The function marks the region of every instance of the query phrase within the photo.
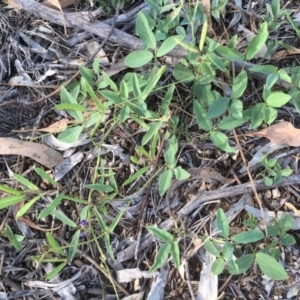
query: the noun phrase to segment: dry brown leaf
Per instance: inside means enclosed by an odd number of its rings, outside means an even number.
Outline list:
[[[284,50],[277,52],[276,53],[272,55],[271,60],[273,60],[278,61],[283,59],[287,57],[287,56],[298,55],[299,55],[300,51],[300,49],[294,48],[295,49]]]
[[[272,142],[279,145],[284,144],[286,144],[290,146],[299,147],[300,145],[300,129],[295,128],[291,123],[284,121],[269,127],[260,131],[247,134],[247,135],[252,136],[266,137],[267,138]]]
[[[51,148],[45,145],[33,142],[23,141],[13,138],[0,138],[0,155],[19,155],[29,157],[48,168],[52,168],[56,166],[61,163],[64,159],[62,155],[58,152]]]
[[[45,128],[35,129],[17,130],[12,130],[12,132],[26,132],[37,131],[41,132],[56,133],[64,131],[67,127],[68,123],[70,123],[71,122],[67,119],[63,119],[56,122]]]
[[[9,5],[13,7],[18,9],[21,8],[20,6],[16,4],[13,0],[5,0],[7,1],[3,1],[5,2]]]

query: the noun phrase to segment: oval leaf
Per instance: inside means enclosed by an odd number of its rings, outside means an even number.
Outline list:
[[[172,171],[170,170],[166,170],[160,175],[159,180],[159,192],[161,196],[167,191],[171,184],[172,178]]]
[[[286,94],[282,92],[275,92],[273,93],[272,93],[268,96],[266,101],[267,103],[268,104],[273,107],[281,107],[288,102],[291,98],[291,96]]]
[[[248,231],[242,232],[233,236],[233,240],[237,243],[244,244],[253,243],[251,242],[256,242],[264,238],[264,235],[262,231],[256,230],[250,230]]]
[[[131,53],[125,58],[124,63],[127,66],[131,68],[138,68],[146,64],[153,59],[153,55],[150,51],[144,50],[138,50]]]
[[[171,248],[171,244],[167,243],[165,244],[163,244],[158,251],[155,257],[155,259],[154,263],[148,272],[152,272],[157,269],[163,266],[166,262],[168,258]]]

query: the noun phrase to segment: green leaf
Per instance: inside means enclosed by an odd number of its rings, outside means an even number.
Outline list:
[[[294,86],[296,87],[300,87],[300,67],[298,66],[296,67],[294,67],[292,71],[291,78],[291,80]]]
[[[231,61],[244,61],[244,55],[240,53],[236,50],[220,45],[216,50],[217,53],[225,58],[226,58]]]
[[[269,74],[266,80],[266,88],[270,90],[275,84],[277,81],[279,77],[278,74],[274,73],[273,74]]]
[[[184,36],[176,35],[174,36],[168,37],[167,39],[163,41],[163,42],[159,48],[156,54],[157,57],[159,57],[163,56],[173,50],[173,49],[177,44],[177,40],[175,39],[178,39],[182,41],[184,38]]]
[[[135,73],[134,72],[132,78],[132,82],[133,92],[136,99],[137,97],[137,101],[142,92],[140,86],[137,74]]]
[[[153,135],[159,131],[161,127],[163,122],[161,121],[157,121],[159,122],[154,123],[146,133],[143,138],[142,141],[142,145],[145,145],[153,136]]]
[[[100,184],[96,183],[98,184],[89,184],[85,185],[85,189],[86,188],[94,190],[106,192],[110,192],[114,191],[113,187],[110,186],[105,184]]]
[[[281,170],[281,176],[285,177],[291,175],[293,172],[293,170],[289,168],[288,168]]]
[[[47,280],[51,280],[52,279],[59,274],[62,270],[67,264],[67,262],[64,262],[62,263],[56,267],[51,271],[48,273],[45,279]]]
[[[61,255],[65,255],[64,251],[61,247],[56,241],[53,236],[50,232],[46,232],[46,237],[51,250],[52,251],[56,254]]]
[[[136,179],[138,178],[146,172],[148,172],[146,171],[150,168],[147,166],[142,168],[136,172],[125,181],[122,186],[128,185],[128,184],[132,182]]]
[[[143,43],[143,46],[145,49],[150,48],[155,49],[156,47],[156,39],[154,34],[151,30],[147,19],[144,14],[144,12],[139,12],[136,21],[136,30],[139,36]]]
[[[104,232],[107,231],[107,227],[102,217],[99,213],[96,207],[95,206],[94,211],[96,215],[96,219],[97,218],[100,229]]]
[[[277,280],[284,280],[288,278],[288,276],[285,270],[284,269],[274,258],[267,254],[260,252],[256,254],[256,260],[262,272],[266,275],[272,279]]]
[[[61,103],[68,104],[77,104],[77,97],[74,97],[74,95],[68,92],[65,87],[62,86],[61,89],[60,95]],[[67,113],[72,116],[75,120],[80,121],[78,122],[83,121],[83,116],[81,112],[79,111],[74,110],[70,109],[72,110],[67,110]],[[80,88],[79,84],[74,90],[75,90],[75,95],[78,94]]]
[[[22,193],[21,191],[8,187],[10,186],[1,185],[0,183],[0,191],[4,191],[3,192],[15,195],[21,195]]]
[[[223,259],[221,258],[217,258],[213,263],[211,266],[211,271],[214,275],[218,275],[222,273],[224,269],[225,265],[225,263]]]
[[[113,221],[110,225],[108,229],[109,232],[112,233],[113,233],[113,232],[118,224],[119,224],[120,221],[125,212],[125,210],[123,210],[119,211],[119,212]]]
[[[166,165],[171,169],[175,168],[176,164],[176,154],[178,150],[178,141],[175,135],[173,135],[169,140],[167,143],[165,155],[165,157],[164,157]]]
[[[45,194],[41,194],[35,197],[22,206],[19,210],[16,215],[17,218],[23,216],[30,208],[33,204],[43,196],[46,194],[44,193]]]
[[[190,173],[186,171],[180,166],[178,168],[177,166],[174,170],[174,172],[176,179],[180,180],[184,180],[190,177],[191,175]]]
[[[53,201],[50,205],[41,211],[38,217],[40,219],[42,219],[46,217],[53,212],[56,208],[61,202],[64,197],[64,194],[62,193],[60,193]]]
[[[220,257],[220,254],[218,250],[214,245],[209,239],[206,239],[205,242],[205,247],[206,251],[215,256],[216,257]]]
[[[245,70],[243,70],[236,76],[233,82],[232,91],[232,97],[235,98],[239,98],[243,95],[248,83],[248,78],[247,74]]]
[[[223,210],[219,208],[217,212],[216,221],[217,228],[220,232],[221,235],[225,238],[227,238],[229,234],[229,224],[226,216]]]
[[[254,259],[254,255],[252,254],[246,254],[237,259],[233,262],[234,261],[229,262],[228,265],[229,269],[228,270],[230,274],[236,275],[244,273],[252,266]]]
[[[208,57],[209,59],[212,63],[214,65],[219,69],[224,72],[226,71],[225,66],[222,60],[216,55],[212,52],[210,53],[209,53]]]
[[[20,251],[22,248],[22,246],[12,231],[9,225],[6,225],[5,232],[5,234],[9,239],[12,245],[14,246],[16,250]]]
[[[234,247],[233,246],[230,242],[226,241],[223,247],[222,248],[221,253],[222,253],[225,260],[229,262],[230,261],[232,260],[233,256]]]
[[[245,244],[256,242],[264,238],[264,235],[262,231],[256,230],[251,230],[243,232],[237,234],[233,236],[233,239],[236,243]]]
[[[173,241],[171,244],[171,251],[170,249],[171,255],[172,257],[176,268],[179,269],[180,265],[180,251],[179,246],[177,241]]]
[[[260,25],[260,28],[257,36],[254,37],[250,42],[247,47],[247,51],[246,58],[247,60],[251,60],[261,49],[265,44],[267,40],[269,34],[268,31],[268,26],[267,22],[265,22]]]
[[[286,233],[284,233],[279,236],[281,242],[284,246],[288,247],[296,243],[296,242],[295,238],[291,235]]]
[[[165,194],[166,190],[167,191],[171,184],[172,178],[172,174],[173,174],[171,170],[165,170],[159,177],[159,192],[161,196]]]
[[[29,190],[33,191],[37,191],[40,189],[37,186],[32,183],[27,179],[21,175],[17,174],[14,173],[13,176],[16,180],[28,188]]]
[[[146,64],[152,60],[153,56],[153,55],[150,51],[144,50],[137,50],[133,52],[132,52],[128,55],[126,57],[124,61],[124,64],[129,67],[132,68],[138,68]]]
[[[291,98],[291,96],[282,92],[272,92],[268,97],[266,101],[268,105],[272,106],[273,107],[281,107],[288,102]]]
[[[130,114],[131,110],[129,106],[125,106],[121,109],[120,114],[120,121],[121,123],[125,122],[128,118]]]
[[[275,237],[279,235],[279,230],[276,226],[272,225],[268,225],[267,228],[267,232],[269,237]]]
[[[25,195],[23,194],[24,195],[20,194],[22,195],[15,195],[6,197],[1,199],[0,204],[0,210],[9,206],[11,206],[20,202],[24,200],[25,199]]]
[[[53,215],[63,223],[71,227],[77,227],[77,225],[62,212],[57,210],[54,210],[52,213]]]
[[[112,91],[107,90],[103,90],[99,92],[101,96],[102,95],[105,99],[112,101],[114,103],[118,104],[122,104],[123,102],[122,98],[114,92]]]
[[[105,233],[103,237],[105,245],[105,247],[110,257],[113,261],[115,261],[112,248],[110,240],[110,237],[108,233]]]
[[[220,116],[224,114],[226,111],[229,105],[230,99],[227,97],[221,97],[217,99],[213,102],[213,103],[208,110],[206,117],[209,119],[212,119]]]
[[[256,72],[265,74],[269,75],[268,74],[276,73],[277,71],[277,67],[276,67],[272,65],[256,65],[258,66],[251,67],[249,70],[253,72]]]
[[[224,118],[219,122],[218,127],[219,129],[226,130],[236,128],[240,126],[249,120],[247,119],[249,118],[236,119],[236,118],[232,116],[228,116]]]
[[[253,107],[252,112],[251,129],[254,129],[261,125],[264,119],[264,109],[265,105],[264,103],[260,103],[258,104],[257,104]]]
[[[193,111],[196,117],[197,123],[200,129],[202,129],[206,131],[210,131],[212,128],[212,126],[213,124],[211,119],[207,118],[207,114],[205,110],[198,101],[195,100],[193,103]]]
[[[68,261],[70,264],[73,260],[75,256],[78,247],[78,243],[81,229],[77,229],[72,238],[68,252]]]
[[[227,136],[224,133],[216,131],[213,131],[210,135],[210,137],[214,145],[218,147],[220,149],[226,152],[231,153],[236,153],[236,150],[229,145],[228,140],[229,140]]]
[[[188,68],[187,67],[180,64],[176,64],[174,68],[173,74],[177,81],[181,82],[182,83],[188,83],[192,81],[193,81],[194,77],[193,71]]]
[[[168,258],[169,254],[171,250],[171,245],[170,243],[166,243],[162,245],[158,251],[155,257],[155,260],[149,271],[148,271],[149,273],[152,272],[161,267],[165,264]]]
[[[84,79],[88,82],[93,85],[97,85],[96,84],[94,80],[95,75],[93,71],[88,68],[84,66],[79,66],[79,70],[82,77]]]
[[[57,138],[59,139],[57,140],[63,141],[61,142],[72,143],[77,142],[81,133],[83,129],[83,126],[74,126],[76,127],[72,127],[68,128],[64,131],[59,134]]]
[[[168,116],[169,108],[173,95],[174,90],[175,88],[175,84],[171,84],[164,98],[160,107],[160,110],[161,116],[167,117]]]
[[[264,178],[264,182],[266,186],[271,186],[273,183],[273,179],[268,177],[264,177],[263,180]]]
[[[41,168],[35,167],[34,170],[36,173],[46,181],[50,183],[54,186],[57,186],[57,182],[52,179],[52,177],[43,170]]]
[[[241,100],[233,99],[231,102],[229,109],[233,117],[237,119],[243,119],[243,102]]]
[[[272,121],[275,121],[278,115],[278,111],[272,107],[264,106],[263,110],[264,120],[267,124],[270,124],[274,122]]]
[[[86,107],[82,106],[84,105],[77,104],[67,103],[63,103],[61,104],[56,105],[55,104],[54,109],[59,110],[72,110],[82,112],[87,111]]]
[[[165,242],[171,242],[175,239],[174,238],[170,233],[165,230],[159,228],[155,226],[146,226],[147,230],[151,232],[154,235],[161,240]]]
[[[293,218],[289,215],[285,215],[287,216],[282,217],[279,221],[278,225],[280,230],[285,231],[290,230],[292,228],[293,222]]]

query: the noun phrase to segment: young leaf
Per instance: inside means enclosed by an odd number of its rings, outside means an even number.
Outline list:
[[[122,186],[124,186],[132,182],[136,179],[138,178],[146,172],[148,171],[149,167],[147,166],[145,167],[144,167],[139,170],[131,176],[124,182]]]
[[[227,136],[223,133],[221,132],[213,131],[210,135],[210,137],[214,145],[215,145],[222,150],[229,153],[236,153],[236,150],[229,145],[228,140],[229,140]]]
[[[268,97],[266,101],[268,105],[272,106],[273,107],[281,107],[288,102],[291,98],[291,96],[282,92],[272,92]]]
[[[236,119],[235,117],[231,116],[227,116],[220,121],[218,125],[218,128],[224,130],[232,129],[240,126],[246,122],[247,122],[249,118],[244,117],[241,119]]]
[[[119,211],[119,212],[113,221],[110,225],[108,229],[108,232],[113,233],[113,232],[118,224],[119,224],[120,221],[125,212],[125,210],[123,210]]]
[[[194,75],[192,71],[188,68],[180,64],[176,64],[174,68],[174,70],[173,74],[176,79],[177,80],[182,83],[186,83],[190,82],[194,79]]]
[[[274,85],[277,81],[279,77],[278,74],[274,73],[273,74],[269,74],[266,80],[266,89],[269,89],[270,90]]]
[[[16,215],[17,218],[23,216],[37,200],[38,200],[45,194],[40,194],[29,201],[20,208]]]
[[[261,49],[265,44],[267,40],[269,34],[268,31],[268,24],[269,23],[265,22],[261,24],[260,27],[258,35],[253,38],[248,45],[247,50],[246,58],[247,60],[251,60]]]
[[[283,217],[279,220],[279,224],[278,225],[280,230],[285,231],[290,230],[292,228],[293,222],[293,218],[289,215],[287,215]]]
[[[19,195],[15,195],[7,197],[1,199],[0,204],[0,210],[9,206],[11,206],[20,202],[24,200],[25,199],[25,195],[23,194]]]
[[[211,272],[215,275],[219,275],[223,272],[225,265],[225,263],[223,259],[221,258],[217,258],[213,263],[211,266]]]
[[[159,122],[154,123],[146,133],[143,138],[142,141],[142,145],[145,145],[153,136],[153,135],[159,131],[163,122],[161,121],[157,121]]]
[[[68,261],[70,264],[75,256],[77,250],[78,244],[80,233],[80,229],[77,229],[72,238],[70,247],[68,251]]]
[[[215,118],[220,116],[224,114],[226,111],[228,107],[230,100],[228,97],[221,97],[217,99],[213,102],[213,103],[208,110],[206,117],[209,119]]]
[[[55,105],[54,109],[57,110],[72,110],[76,111],[83,112],[87,110],[83,105],[77,104],[66,103],[62,103],[62,104]]]
[[[220,254],[218,250],[214,245],[209,239],[206,239],[205,244],[205,248],[207,252],[208,250],[208,252],[216,257],[220,257]]]
[[[263,103],[258,103],[260,104],[256,104],[252,110],[252,116],[251,125],[251,129],[254,129],[261,125],[264,119],[264,110],[265,104]]]
[[[237,50],[233,49],[220,45],[216,50],[217,53],[225,58],[226,58],[231,61],[243,61],[244,59],[244,55],[238,52]]]
[[[77,104],[77,99],[76,95],[78,94],[80,88],[79,84],[74,90],[75,90],[74,95],[75,93],[75,96],[67,91],[65,87],[62,86],[61,89],[60,95],[61,103]],[[81,112],[79,111],[74,110],[70,109],[72,110],[67,110],[67,113],[72,116],[75,120],[80,121],[78,122],[83,121],[83,116]]]
[[[221,235],[225,238],[227,238],[229,234],[229,224],[226,216],[223,210],[219,208],[217,212],[216,222],[218,230],[219,230]]]
[[[38,217],[40,219],[42,219],[46,217],[53,212],[60,203],[64,197],[64,194],[62,193],[60,193],[53,201],[50,205],[41,211]]]
[[[264,235],[262,231],[256,230],[248,230],[250,231],[245,231],[237,234],[233,236],[233,239],[236,243],[245,244],[256,242],[264,238]]]
[[[171,250],[171,244],[169,243],[164,243],[159,249],[155,257],[155,259],[154,263],[151,267],[148,272],[152,272],[161,267],[165,264],[168,258],[169,254]]]
[[[94,211],[96,215],[96,219],[97,218],[100,229],[104,232],[107,231],[107,227],[102,217],[96,208],[96,206],[94,210]]]
[[[63,142],[69,143],[73,143],[77,141],[78,141],[80,135],[83,129],[83,126],[74,126],[76,127],[71,127],[66,129],[65,131],[61,132],[58,136],[58,140],[62,141]]]
[[[168,167],[168,168],[172,169],[175,168],[176,164],[176,157],[175,157],[178,150],[178,141],[175,135],[173,135],[169,140],[167,144],[165,156],[165,162]]]
[[[53,185],[53,186],[57,186],[57,182],[52,179],[52,177],[50,177],[50,175],[46,173],[43,169],[36,167],[34,169],[36,173],[46,181],[47,181]]]
[[[8,186],[4,185],[0,185],[0,191],[14,195],[21,195],[22,193],[21,191],[11,188]]]
[[[190,177],[191,175],[190,173],[186,171],[180,166],[176,168],[175,167],[174,172],[176,179],[180,180],[184,180]]]
[[[47,275],[45,279],[47,280],[51,280],[52,279],[59,274],[62,270],[67,264],[67,262],[64,262],[62,263],[55,268],[50,272]]]
[[[235,78],[233,82],[232,91],[232,97],[235,98],[240,98],[243,94],[247,86],[248,81],[248,77],[246,71],[244,70],[238,74]]]
[[[150,51],[144,50],[137,50],[133,52],[132,52],[128,55],[126,57],[124,61],[124,64],[129,67],[132,68],[138,68],[146,64],[152,60],[153,56],[153,55]]]
[[[175,84],[171,84],[164,98],[160,107],[160,110],[161,116],[167,117],[168,115],[168,114],[170,103],[172,99],[173,93],[175,88]]]
[[[158,238],[163,241],[166,242],[172,242],[174,239],[174,237],[168,232],[155,226],[146,226],[147,230],[148,230]]]
[[[279,236],[281,242],[284,246],[288,247],[296,243],[296,242],[295,238],[291,235],[286,233],[284,233]]]
[[[283,280],[287,279],[288,275],[284,269],[274,258],[267,254],[260,252],[256,254],[256,260],[259,266],[263,273],[272,279],[277,280]]]
[[[226,71],[223,61],[218,56],[212,52],[208,55],[209,60],[219,69],[224,72]]]
[[[21,175],[17,174],[13,174],[13,177],[22,184],[32,191],[37,191],[40,189],[37,186],[32,183],[27,179]]]
[[[99,191],[108,192],[112,192],[114,190],[111,186],[104,184],[89,184],[85,185],[85,187],[86,188]]]
[[[184,38],[184,36],[176,35],[174,36],[172,36],[163,41],[163,42],[159,48],[157,52],[156,56],[159,57],[163,56],[173,50],[173,49],[177,44],[177,40],[178,38],[181,42]]]
[[[233,99],[231,102],[230,106],[229,108],[230,112],[234,118],[241,120],[243,117],[243,103],[242,101],[237,99]]]
[[[159,180],[159,192],[161,196],[165,194],[165,193],[168,189],[170,187],[172,179],[172,174],[173,174],[171,170],[166,170],[160,175]]]
[[[109,235],[108,233],[105,233],[103,237],[105,245],[105,247],[110,257],[113,261],[115,261],[112,248]]]
[[[213,124],[211,119],[207,118],[207,114],[205,110],[198,101],[195,100],[193,103],[193,111],[196,117],[197,123],[200,129],[202,129],[206,131],[210,131],[212,128],[212,126]]]
[[[52,213],[54,216],[62,222],[72,227],[76,227],[77,225],[62,212],[57,210],[54,210]]]
[[[178,270],[180,266],[180,251],[179,246],[177,241],[173,241],[171,244],[171,251],[170,249],[171,255],[172,257],[175,265]]]
[[[144,14],[145,13],[141,11],[140,13],[139,11],[136,21],[136,30],[143,43],[143,46],[145,49],[150,48],[155,49],[156,47],[156,39],[154,34],[151,30],[147,19]]]
[[[46,232],[46,237],[49,245],[51,249],[51,251],[52,251],[56,254],[60,255],[64,255],[65,254],[63,249],[61,247],[56,241],[50,232]]]
[[[234,262],[232,261],[228,263],[229,268],[228,270],[230,274],[236,275],[244,273],[252,266],[254,259],[254,255],[252,254],[246,254],[235,260]]]

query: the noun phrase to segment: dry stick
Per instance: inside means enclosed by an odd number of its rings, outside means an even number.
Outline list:
[[[247,163],[238,139],[235,129],[233,129],[233,133],[239,150],[241,157],[247,172],[248,176],[250,180],[253,191],[256,199],[258,203],[262,214],[265,227],[266,230],[267,223],[263,209],[261,200],[258,195],[257,190],[254,183],[251,173],[249,170]],[[267,229],[266,231],[266,236],[267,234]]]
[[[103,274],[110,280],[112,280],[115,286],[126,295],[129,296],[130,294],[126,291],[128,290],[124,289],[122,285],[121,285],[113,279],[103,267],[96,262],[89,256],[85,253],[84,252],[77,248],[76,251],[77,253],[83,257],[88,261],[94,266]],[[63,244],[67,246],[71,246],[71,244],[66,241],[60,237],[61,236],[54,234],[55,238],[57,239]]]
[[[147,187],[146,193],[143,199],[140,210],[140,219],[139,219],[137,231],[138,231],[137,238],[137,243],[135,249],[135,259],[137,259],[137,256],[139,251],[142,233],[142,228],[143,230],[145,220],[146,212],[146,206],[148,202],[148,198],[150,191],[151,185],[154,177],[153,175],[155,174],[160,156],[165,143],[165,136],[164,136],[162,141],[160,144],[156,157],[152,173],[152,175]]]

